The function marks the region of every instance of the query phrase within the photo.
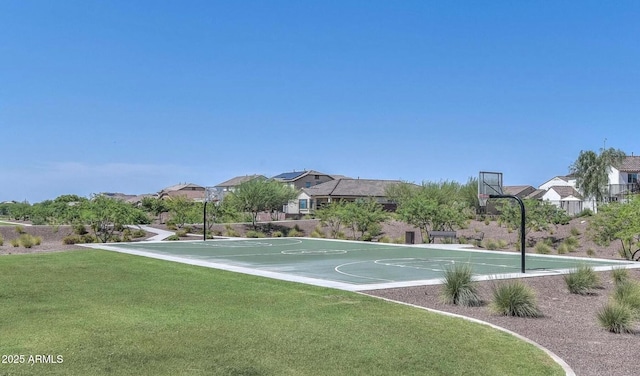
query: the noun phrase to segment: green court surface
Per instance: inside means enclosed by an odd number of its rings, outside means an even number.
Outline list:
[[[404,245],[303,238],[253,239],[164,242],[147,242],[87,245],[96,248],[167,260],[316,285],[354,291],[441,283],[444,269],[463,263],[469,263],[472,267],[476,280],[498,279],[567,273],[580,265],[588,265],[597,270],[607,270],[617,267],[640,267],[640,263],[610,260],[531,254],[526,255],[526,274],[520,273],[521,257],[519,253],[465,249],[463,245]]]

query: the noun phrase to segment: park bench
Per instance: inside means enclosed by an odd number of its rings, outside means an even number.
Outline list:
[[[455,231],[430,231],[429,234],[429,243],[434,243],[434,242],[436,238],[451,239],[457,239],[457,235]]]

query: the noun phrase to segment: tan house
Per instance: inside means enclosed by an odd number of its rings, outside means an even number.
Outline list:
[[[308,188],[303,188],[300,193],[297,199],[289,202],[284,209],[285,214],[291,217],[299,216],[312,213],[317,209],[332,202],[339,201],[353,201],[360,199],[373,198],[387,210],[392,211],[396,210],[396,204],[387,197],[387,188],[393,185],[403,183],[399,180],[356,179],[348,178],[340,178],[335,180],[330,181]]]
[[[179,184],[165,188],[158,193],[158,198],[163,199],[168,199],[172,197],[183,196],[193,201],[203,202],[205,198],[205,187],[191,183],[182,183],[184,184]]]
[[[313,170],[307,171],[297,171],[283,173],[273,177],[271,179],[287,184],[296,189],[310,188],[312,187],[335,179],[333,176]]]

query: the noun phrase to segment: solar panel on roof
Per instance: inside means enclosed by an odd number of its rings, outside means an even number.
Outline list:
[[[302,171],[300,172],[291,172],[283,173],[274,177],[276,179],[291,180],[296,178],[306,173],[306,171]]]

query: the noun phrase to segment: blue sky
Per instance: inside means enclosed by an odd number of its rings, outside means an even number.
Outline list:
[[[86,196],[99,192],[150,193],[182,181],[211,186],[236,176],[256,173],[271,176],[288,171],[309,169],[361,178],[400,179],[412,182],[451,180],[465,182],[482,170],[503,172],[506,185],[540,185],[554,176],[566,174],[580,151],[614,147],[639,156],[640,82],[640,1],[483,1],[174,1],[0,1],[0,200],[26,200],[33,203],[70,193]]]

